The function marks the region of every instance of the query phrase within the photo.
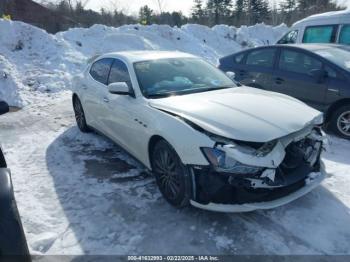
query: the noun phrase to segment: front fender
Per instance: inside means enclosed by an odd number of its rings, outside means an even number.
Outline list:
[[[183,164],[200,165],[207,165],[209,164],[207,160],[204,156],[200,149],[202,147],[212,147],[216,144],[206,135],[196,130],[188,123],[187,123],[180,117],[164,111],[157,109],[153,109],[158,112],[155,114],[157,118],[156,122],[157,124],[153,132],[154,134],[164,138],[166,140],[171,144],[179,156]]]

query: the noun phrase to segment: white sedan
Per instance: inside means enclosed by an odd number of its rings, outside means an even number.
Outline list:
[[[146,166],[154,174],[161,193],[168,202],[177,207],[182,207],[190,204],[203,209],[225,212],[241,212],[272,208],[288,203],[309,192],[321,183],[325,176],[321,158],[324,136],[320,128],[323,121],[322,114],[294,98],[280,94],[247,87],[237,87],[230,77],[200,58],[182,52],[134,51],[107,54],[91,59],[85,71],[74,79],[73,105],[78,126],[82,132],[96,130],[113,140]]]

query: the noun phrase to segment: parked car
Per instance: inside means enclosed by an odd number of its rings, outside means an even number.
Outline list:
[[[324,169],[320,157],[324,137],[319,126],[323,120],[322,113],[289,96],[247,87],[237,87],[231,79],[217,68],[201,59],[191,55],[179,52],[148,52],[111,53],[101,56],[88,65],[84,73],[74,78],[73,106],[78,127],[83,132],[98,130],[123,147],[149,169],[153,171],[159,188],[162,194],[169,203],[177,207],[182,207],[190,204],[203,209],[226,212],[239,212],[272,208],[291,202],[315,188],[324,179]]]
[[[266,90],[278,92],[292,96],[325,113],[325,121],[330,130],[342,137],[350,139],[350,47],[328,44],[299,44],[295,45],[280,45],[256,48],[243,51],[220,59],[220,63],[219,68],[225,71],[233,71],[236,76],[236,80],[246,85]]]
[[[342,11],[337,11],[324,13],[310,16],[295,23],[291,28],[277,43],[278,44],[312,43],[337,43],[346,45],[350,44],[350,10],[344,10]]]
[[[30,257],[26,241],[21,222],[18,212],[14,196],[10,170],[7,167],[4,155],[0,146],[0,261],[2,257],[6,260],[6,256],[14,256],[12,255],[21,256],[20,261],[30,261]],[[4,101],[0,101],[0,115],[9,112],[9,106]]]

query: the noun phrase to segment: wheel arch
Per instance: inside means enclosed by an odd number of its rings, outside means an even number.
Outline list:
[[[159,135],[154,135],[149,139],[148,146],[148,155],[149,167],[150,169],[154,168],[152,166],[151,155],[155,146],[159,141],[164,140],[170,144],[171,145],[165,138]],[[177,153],[178,155],[178,152]]]
[[[75,93],[73,93],[72,96],[72,102],[76,101],[75,100],[75,99],[79,99],[78,95]]]
[[[346,105],[350,105],[350,98],[343,98],[345,99],[341,99],[332,104],[327,110],[325,116],[325,123],[328,123],[330,121],[332,113],[336,111],[339,108]]]

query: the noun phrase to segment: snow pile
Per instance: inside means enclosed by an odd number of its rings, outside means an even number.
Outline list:
[[[180,28],[161,25],[144,26],[140,25],[128,25],[117,28],[100,25],[95,25],[89,28],[76,28],[53,35],[33,26],[20,22],[4,20],[0,19],[0,98],[15,106],[23,106],[32,102],[33,96],[40,97],[70,88],[72,77],[84,68],[86,60],[93,55],[116,51],[135,50],[178,50],[200,56],[211,62],[216,64],[219,58],[225,55],[236,52],[244,48],[272,44],[288,29],[285,25],[275,27],[259,24],[254,26],[237,28],[224,25],[220,25],[210,28],[205,26],[189,24]]]

